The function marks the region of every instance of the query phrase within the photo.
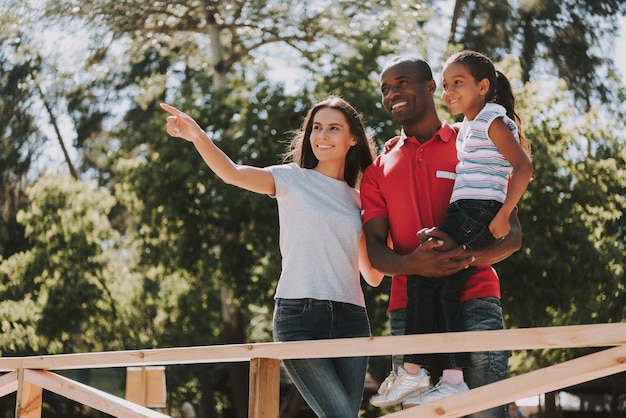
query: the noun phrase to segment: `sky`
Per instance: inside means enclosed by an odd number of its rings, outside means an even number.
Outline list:
[[[622,80],[626,83],[626,17],[622,17],[619,19],[620,23],[620,30],[621,34],[616,44],[615,51],[615,61],[618,68],[622,76]]]

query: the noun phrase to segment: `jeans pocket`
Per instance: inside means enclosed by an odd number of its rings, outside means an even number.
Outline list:
[[[284,321],[301,317],[305,315],[309,309],[309,305],[306,301],[298,300],[281,299],[277,302],[276,311],[276,322]]]
[[[468,238],[465,243],[470,250],[475,249],[473,250],[482,249],[491,246],[496,240],[493,235],[486,226],[480,225],[477,229],[470,234],[468,234]]]
[[[344,308],[349,312],[355,315],[362,316],[367,316],[367,312],[365,307],[360,306],[348,303],[344,303]]]

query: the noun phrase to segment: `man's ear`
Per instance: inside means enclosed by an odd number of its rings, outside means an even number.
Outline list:
[[[434,94],[434,93],[436,90],[436,83],[434,80],[430,80],[425,83],[426,84],[426,88],[429,93]]]

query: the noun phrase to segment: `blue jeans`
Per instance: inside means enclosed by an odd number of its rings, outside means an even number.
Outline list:
[[[446,219],[439,229],[452,237],[458,245],[464,244],[471,249],[478,249],[488,247],[494,243],[495,239],[489,230],[489,225],[503,204],[493,200],[458,200],[448,206]]]
[[[395,310],[389,312],[390,328],[390,335],[394,336],[398,336],[405,335],[406,321],[406,308],[403,308]],[[391,359],[392,361],[392,370],[397,373],[399,366],[403,365],[404,361],[404,354],[394,354]]]
[[[474,388],[508,378],[508,359],[511,351],[492,351],[490,352],[471,352],[471,368],[464,370],[466,381],[469,387]],[[502,310],[499,299],[494,297],[475,299],[462,303],[462,309],[466,331],[499,330],[504,328]],[[406,321],[406,309],[399,309],[390,312],[390,323],[391,335],[403,335]],[[472,414],[470,418],[508,418],[508,404]],[[392,366],[397,372],[397,366],[402,364],[404,355],[396,355],[392,357]]]
[[[363,393],[368,361],[368,357],[345,357],[339,358],[303,359],[284,360],[283,364],[288,374],[307,403],[318,417],[354,418],[358,417]],[[368,316],[365,308],[347,303],[309,299],[279,299],[276,304],[273,323],[274,341],[298,341],[371,336]]]
[[[470,389],[499,381],[508,378],[508,361],[511,351],[484,351],[471,353],[471,368],[465,371],[465,378]],[[465,321],[465,326],[467,331],[499,330],[504,329],[503,316],[500,301],[496,296],[487,298],[473,299],[462,304]],[[472,418],[508,418],[508,403],[488,410],[478,412],[469,416]]]
[[[469,268],[461,271],[454,275],[441,278],[433,278],[409,275],[407,281],[407,291],[406,324],[405,335],[441,332],[457,332],[465,330],[464,318],[462,306],[459,300],[463,288],[473,269]],[[470,353],[464,352],[456,353],[424,354],[407,354],[404,358],[404,362],[418,364],[431,369],[434,365],[430,363],[435,358],[439,366],[444,369],[469,368],[471,362]]]

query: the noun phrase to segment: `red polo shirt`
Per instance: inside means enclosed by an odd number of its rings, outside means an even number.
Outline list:
[[[443,223],[454,183],[455,167],[458,162],[455,143],[456,131],[445,121],[433,138],[423,144],[419,143],[414,137],[407,138],[403,131],[395,147],[378,157],[365,171],[360,188],[363,211],[362,219],[364,224],[373,218],[382,217],[388,219],[390,235],[394,250],[400,254],[408,254],[420,245],[416,234],[420,229],[437,226]],[[491,296],[500,297],[500,289],[498,276],[491,266],[476,267],[475,272],[468,281],[461,295],[461,301]],[[389,311],[405,307],[407,303],[406,288],[406,275],[393,276]]]

